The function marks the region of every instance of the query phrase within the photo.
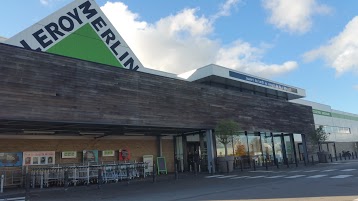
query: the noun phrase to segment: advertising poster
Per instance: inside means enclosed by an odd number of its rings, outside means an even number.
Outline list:
[[[62,154],[62,158],[76,158],[77,156],[77,152],[75,151],[63,151]]]
[[[55,151],[40,151],[34,152],[30,151],[32,152],[23,152],[23,164],[24,166],[31,165],[48,165],[55,164]]]
[[[96,162],[98,162],[98,150],[84,150],[83,153],[83,163]]]
[[[153,159],[153,155],[143,155],[143,162],[148,164],[148,165],[145,169],[145,171],[144,169],[145,173],[152,173],[153,171],[153,162],[154,164]]]
[[[109,156],[115,156],[115,154],[114,150],[103,150],[102,152],[102,156],[106,157]]]
[[[22,164],[23,159],[22,158],[23,155],[22,152],[17,152],[19,153],[0,153],[0,167],[8,167],[21,166]]]

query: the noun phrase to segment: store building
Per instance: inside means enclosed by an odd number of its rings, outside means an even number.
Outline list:
[[[291,100],[293,102],[304,105],[311,106],[314,118],[315,126],[317,129],[319,126],[323,126],[325,132],[329,134],[327,141],[323,144],[322,149],[329,152],[333,156],[337,156],[344,151],[354,152],[358,152],[358,115],[350,113],[332,109],[331,106],[305,100]]]
[[[94,1],[80,0],[72,3],[26,30],[0,44],[0,103],[2,107],[0,114],[0,166],[29,166],[94,162],[99,163],[131,161],[143,161],[143,156],[165,157],[168,171],[173,172],[176,158],[179,163],[179,169],[183,171],[192,170],[190,158],[200,158],[200,171],[215,171],[215,158],[222,153],[222,146],[216,142],[214,129],[219,121],[225,119],[232,119],[240,124],[241,130],[232,143],[231,154],[246,160],[246,165],[250,167],[252,160],[261,165],[264,159],[280,162],[294,163],[300,155],[307,155],[305,144],[307,137],[314,129],[312,107],[289,101],[305,97],[305,90],[215,65],[210,65],[179,75],[161,72],[144,68],[98,7]],[[68,12],[77,13],[78,17],[72,19]],[[129,152],[130,158],[122,157]]]

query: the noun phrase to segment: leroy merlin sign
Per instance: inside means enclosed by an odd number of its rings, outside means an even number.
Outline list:
[[[5,43],[30,49],[52,53],[100,63],[129,69],[133,70],[137,70],[144,67],[139,61],[123,39],[116,30],[101,10],[94,0],[75,0],[75,1],[13,37],[5,41]]]

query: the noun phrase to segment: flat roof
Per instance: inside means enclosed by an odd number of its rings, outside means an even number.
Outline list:
[[[281,93],[287,94],[288,100],[298,99],[306,96],[305,90],[298,87],[296,87],[263,78],[220,66],[213,64],[212,64],[196,69],[195,69],[185,73],[179,74],[178,77],[185,80],[193,82],[211,82],[224,84],[227,86],[246,88],[250,90],[266,93],[273,94]]]

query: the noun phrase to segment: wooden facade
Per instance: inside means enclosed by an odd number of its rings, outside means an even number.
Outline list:
[[[271,131],[309,134],[314,128],[313,116],[311,107],[292,103],[282,100],[242,93],[216,88],[201,84],[118,68],[46,53],[33,51],[7,45],[0,43],[0,121],[6,122],[17,121],[58,122],[133,126],[140,127],[162,127],[200,129],[213,129],[219,120],[228,118],[236,120],[244,130],[253,131]]]

